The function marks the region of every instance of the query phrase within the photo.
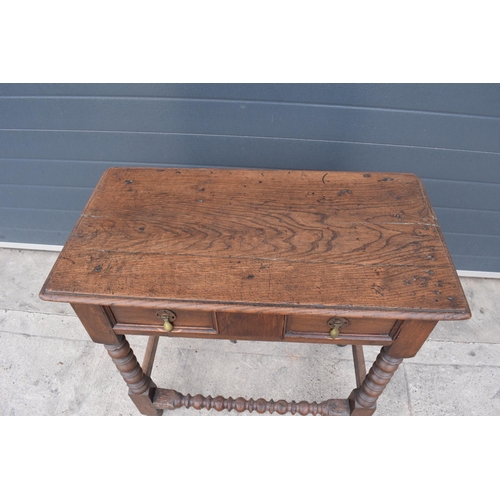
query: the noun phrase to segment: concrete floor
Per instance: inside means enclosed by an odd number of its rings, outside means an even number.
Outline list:
[[[0,415],[140,415],[128,397],[125,384],[102,346],[92,343],[68,304],[41,302],[38,293],[57,256],[56,252],[0,249]],[[319,345],[216,341],[161,338],[152,377],[159,387],[173,388],[183,393],[253,398],[319,401],[331,398],[346,398],[355,384],[350,348]],[[473,315],[469,322],[441,322],[416,357],[405,360],[380,398],[376,415],[414,416],[439,415],[500,416],[500,310],[496,306],[500,299],[500,280],[477,278],[461,278]],[[182,409],[164,415],[241,415],[234,412],[201,411]],[[129,341],[141,362],[147,338],[130,337]],[[379,348],[365,348],[365,355],[368,368],[376,356]]]

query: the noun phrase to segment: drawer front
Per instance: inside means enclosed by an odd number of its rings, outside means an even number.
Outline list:
[[[285,318],[283,315],[269,314],[243,313],[239,313],[217,312],[217,320],[218,330],[221,336],[231,339],[277,341],[283,339],[283,335],[285,323]]]
[[[329,335],[332,328],[328,322],[334,318],[329,316],[291,315],[287,317],[285,339],[292,340],[328,341],[338,343],[356,341],[360,341],[372,342],[376,344],[387,344],[392,342],[392,335],[400,323],[393,319],[347,318],[348,323],[343,325],[339,328],[339,332],[335,340]]]
[[[110,306],[110,313],[116,322],[113,329],[118,334],[160,335],[186,337],[214,337],[226,339],[245,340],[283,340],[285,321],[285,316],[272,314],[215,312],[207,311],[174,309],[170,311],[175,314],[175,320],[171,321],[173,328],[170,332],[163,329],[163,321],[161,317],[165,310],[160,309],[120,306]]]
[[[116,322],[114,329],[116,333],[144,334],[148,335],[153,334],[160,334],[176,336],[195,336],[213,335],[218,333],[215,327],[214,313],[207,311],[172,309],[176,320],[172,321],[173,329],[168,333],[163,327],[163,320],[161,317],[164,311],[163,309],[156,309],[135,307],[119,306],[111,306],[111,312]]]

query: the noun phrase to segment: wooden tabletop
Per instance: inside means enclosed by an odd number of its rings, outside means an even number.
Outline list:
[[[123,304],[242,311],[320,312],[333,315],[431,319],[467,319],[470,311],[434,213],[419,179],[412,174],[269,170],[113,168],[105,172],[62,251],[40,294],[42,299],[76,303]]]

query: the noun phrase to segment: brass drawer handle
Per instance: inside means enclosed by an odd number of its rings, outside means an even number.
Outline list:
[[[162,318],[164,322],[163,327],[165,331],[169,332],[173,330],[174,326],[172,323],[174,322],[176,318],[176,314],[173,312],[169,310],[165,310],[161,311],[158,311],[155,315]]]
[[[331,338],[334,339],[340,334],[340,328],[348,324],[350,324],[349,323],[348,319],[335,317],[330,319],[327,323],[328,325],[331,329],[329,333]]]

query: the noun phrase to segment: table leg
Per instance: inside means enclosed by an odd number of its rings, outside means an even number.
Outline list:
[[[430,334],[437,323],[436,321],[404,320],[393,338],[393,343],[382,348],[371,369],[360,387],[354,390],[349,397],[349,400],[352,416],[361,415],[372,415],[376,409],[376,401],[383,391],[393,375],[401,363],[403,359],[412,357],[416,355]]]
[[[152,401],[156,387],[149,376],[144,373],[130,345],[124,335],[117,335],[118,343],[114,344],[105,344],[104,346],[108,352],[113,361],[129,388],[129,396],[142,414],[153,416],[158,416],[162,414],[162,410],[159,410],[154,407]]]
[[[383,347],[360,387],[354,390],[349,397],[351,412],[351,416],[368,416],[373,414],[376,409],[376,402],[404,358],[393,358],[387,354],[387,349]]]

